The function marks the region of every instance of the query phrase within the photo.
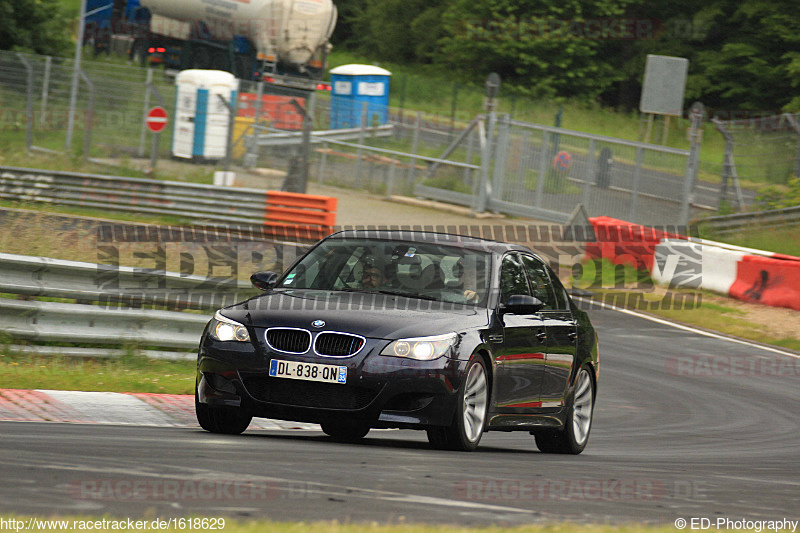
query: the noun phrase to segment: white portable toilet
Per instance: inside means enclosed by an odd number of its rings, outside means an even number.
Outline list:
[[[191,69],[182,71],[176,77],[176,98],[175,111],[176,123],[174,129],[172,147],[172,156],[189,159],[201,159],[212,160],[224,158],[226,154],[228,133],[230,121],[229,109],[219,96],[236,105],[238,88],[238,79],[227,71]]]

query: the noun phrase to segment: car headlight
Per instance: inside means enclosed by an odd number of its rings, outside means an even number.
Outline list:
[[[214,316],[209,326],[209,332],[211,337],[219,341],[231,341],[246,342],[250,340],[249,334],[245,326],[222,315],[218,310]]]
[[[407,358],[426,361],[435,359],[447,354],[456,343],[457,339],[456,332],[443,335],[424,337],[399,339],[391,343],[382,350],[381,355]]]

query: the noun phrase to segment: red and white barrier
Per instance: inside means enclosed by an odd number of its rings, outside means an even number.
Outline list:
[[[741,300],[800,310],[800,258],[791,256],[683,236],[675,232],[646,227],[607,217],[589,218],[597,238],[596,242],[586,244],[586,257],[592,259],[607,259],[615,264],[629,264],[641,270],[649,271],[653,280],[659,283],[673,287],[700,288],[724,294]]]

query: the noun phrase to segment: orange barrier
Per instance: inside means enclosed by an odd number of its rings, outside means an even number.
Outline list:
[[[324,196],[275,191],[267,191],[266,196],[266,202],[264,220],[265,233],[270,234],[276,237],[295,238],[306,240],[318,240],[332,233],[336,218],[337,198]]]
[[[729,291],[730,296],[741,300],[760,303],[776,307],[786,307],[800,311],[800,261],[790,255],[787,259],[747,255],[742,257],[737,266],[737,277]]]
[[[286,130],[302,130],[303,117],[290,102],[295,98],[301,106],[305,107],[305,99],[299,97],[271,95],[264,94],[262,98],[260,119],[269,121],[271,127]],[[256,113],[259,108],[256,93],[239,93],[239,103],[237,113],[238,117],[256,118]]]
[[[597,259],[608,258],[613,264],[628,264],[638,269],[650,271],[653,265],[655,248],[663,239],[670,238],[680,239],[685,238],[677,234],[631,223],[625,221],[603,216],[604,217],[593,217],[589,219],[596,236],[596,242],[586,244],[585,253],[588,258]]]

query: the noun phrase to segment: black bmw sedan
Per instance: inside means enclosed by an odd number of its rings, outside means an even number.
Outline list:
[[[345,231],[321,240],[281,275],[269,272],[254,273],[251,280],[264,294],[218,311],[205,329],[199,348],[196,387],[196,414],[201,427],[214,433],[243,433],[254,416],[317,423],[334,439],[353,441],[363,438],[371,428],[424,429],[433,448],[474,451],[485,431],[528,431],[542,452],[579,454],[587,446],[598,380],[598,339],[586,313],[576,307],[552,270],[535,253],[523,246],[447,234],[399,231]]]

